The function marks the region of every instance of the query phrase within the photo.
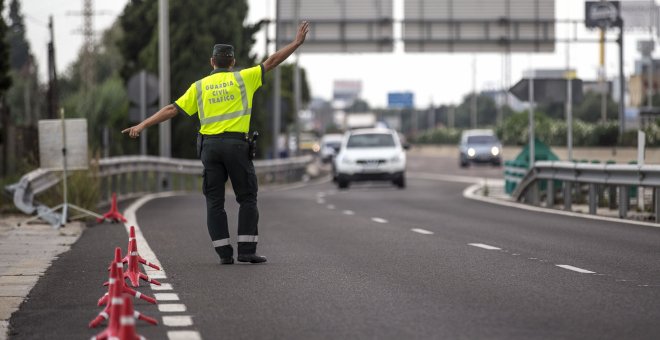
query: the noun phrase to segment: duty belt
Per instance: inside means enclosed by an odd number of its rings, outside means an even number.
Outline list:
[[[237,132],[222,132],[222,133],[210,135],[202,135],[203,139],[210,138],[208,139],[219,138],[227,138],[244,140],[248,140],[248,135],[247,133]]]

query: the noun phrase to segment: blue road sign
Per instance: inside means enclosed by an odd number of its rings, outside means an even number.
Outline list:
[[[414,104],[414,94],[411,92],[389,92],[388,95],[388,107],[391,108],[400,109],[413,108]]]

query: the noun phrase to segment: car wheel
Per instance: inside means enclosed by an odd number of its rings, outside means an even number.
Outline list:
[[[338,179],[337,181],[337,185],[339,189],[347,189],[349,187],[350,183],[350,182],[346,180]]]
[[[459,165],[460,165],[461,168],[465,168],[469,167],[469,162],[465,161],[463,161],[461,160]]]
[[[393,184],[397,186],[398,188],[402,189],[406,187],[405,175],[401,175],[401,177],[394,180],[393,179]]]

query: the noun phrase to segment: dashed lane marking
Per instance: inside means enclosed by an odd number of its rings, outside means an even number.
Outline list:
[[[341,212],[345,215],[355,215],[355,212],[351,210],[345,210]]]
[[[385,224],[383,223],[387,223],[389,222],[385,219],[377,217],[372,217],[371,220],[375,222]]]
[[[434,232],[419,228],[414,228],[410,230],[417,233],[428,235],[430,235],[434,234]]]
[[[133,203],[125,210],[124,215],[127,220],[125,227],[128,233],[133,225],[135,229],[136,239],[141,255],[160,267],[163,267],[147,242],[137,222],[136,211],[152,199],[176,196],[183,194],[179,192],[166,192],[161,193],[146,195],[137,200]],[[177,316],[163,316],[163,325],[171,327],[188,327],[193,326],[192,317],[187,315],[181,315]],[[202,338],[199,332],[195,330],[188,330],[184,331],[168,331],[167,334],[169,340],[201,340]],[[163,304],[159,303],[158,308],[160,312],[184,312],[188,309],[184,304],[176,303],[167,303]],[[146,274],[151,278],[161,280],[168,278],[164,270],[158,271],[144,265]],[[154,293],[155,299],[159,301],[180,301],[177,293]],[[163,282],[160,286],[154,285],[150,285],[153,291],[174,291],[171,284]]]
[[[576,267],[569,265],[562,265],[558,264],[555,266],[565,269],[573,271],[580,273],[591,274],[595,274],[595,272],[588,270]]]
[[[187,308],[184,304],[158,304],[158,310],[161,312],[184,312],[188,309]]]
[[[174,293],[155,293],[154,296],[156,300],[161,301],[179,301],[179,299],[178,294]]]
[[[163,324],[170,327],[185,327],[190,326],[193,324],[192,319],[192,317],[188,315],[179,315],[175,316],[163,316]]]
[[[161,283],[161,285],[160,286],[152,284],[150,285],[152,290],[160,291],[167,290],[173,290],[172,285],[168,283]]]
[[[327,209],[332,210],[336,209],[335,208],[335,206],[331,204],[329,205],[327,205]]]
[[[479,243],[469,243],[468,245],[484,249],[491,250],[501,250],[501,248],[496,247],[485,244]],[[514,255],[516,255],[515,253]]]
[[[167,334],[169,340],[201,340],[201,338],[200,334],[196,331],[168,331]]]

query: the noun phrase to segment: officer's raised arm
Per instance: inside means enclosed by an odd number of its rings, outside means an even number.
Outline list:
[[[172,103],[160,109],[157,113],[138,124],[129,128],[123,130],[122,133],[128,133],[131,138],[137,138],[141,131],[149,127],[170,119],[177,115],[178,110]]]
[[[263,63],[264,69],[267,72],[276,67],[285,60],[302,45],[305,41],[306,35],[309,31],[309,22],[303,21],[299,26],[297,32],[295,40],[284,47],[277,51],[272,55]]]

